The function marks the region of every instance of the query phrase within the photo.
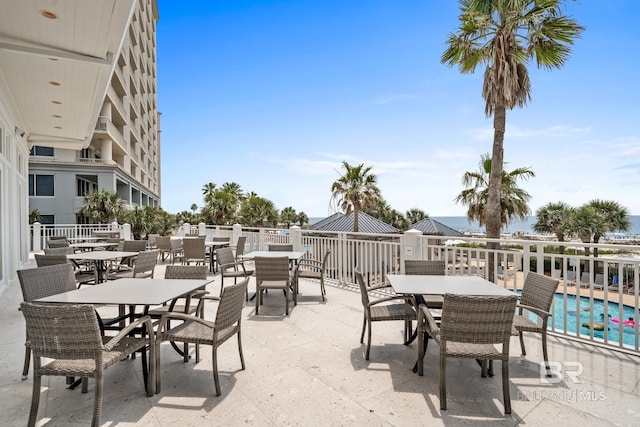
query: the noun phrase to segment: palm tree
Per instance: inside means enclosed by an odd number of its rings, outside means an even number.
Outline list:
[[[299,225],[300,227],[304,227],[305,224],[309,223],[309,218],[306,214],[306,213],[302,211],[298,213],[296,217],[296,221]]]
[[[467,217],[471,220],[477,220],[481,226],[487,224],[488,229],[489,213],[488,206],[490,179],[493,163],[488,154],[483,154],[481,158],[478,171],[465,173],[462,178],[462,183],[466,188],[456,197],[455,202],[468,206]],[[521,179],[525,180],[536,175],[530,168],[517,168],[510,172],[502,170],[501,193],[499,218],[501,227],[516,219],[525,219],[530,213],[528,202],[531,197],[528,192],[518,187],[517,181]]]
[[[243,201],[239,214],[242,223],[249,226],[261,227],[266,225],[273,226],[277,225],[279,217],[277,210],[273,202],[267,199],[252,194],[251,196]]]
[[[215,190],[213,194],[207,196],[206,201],[206,207],[202,210],[206,212],[207,217],[211,218],[215,224],[221,225],[226,224],[232,221],[236,214],[237,208],[237,201],[233,194],[228,192],[221,188],[216,190]]]
[[[361,164],[353,166],[343,160],[342,165],[345,170],[344,174],[331,185],[332,199],[338,203],[343,211],[348,215],[353,211],[354,215],[354,232],[358,232],[358,216],[359,212],[372,208],[380,197],[380,191],[376,184],[377,178],[371,171],[372,167]]]
[[[564,0],[460,0],[461,15],[457,34],[451,34],[447,41],[447,47],[441,58],[441,62],[450,66],[457,65],[461,73],[473,73],[478,66],[486,65],[482,95],[485,100],[485,113],[487,117],[493,116],[494,134],[491,171],[487,193],[485,211],[487,238],[499,238],[503,217],[502,195],[503,145],[506,121],[506,110],[524,106],[531,99],[531,86],[526,64],[535,58],[536,66],[548,69],[562,68],[570,55],[570,47],[584,29],[574,20],[561,14]],[[498,248],[500,243],[492,242],[489,248]]]
[[[568,230],[572,236],[577,236],[584,243],[591,243],[592,236],[596,233],[602,234],[604,231],[602,227],[603,223],[596,210],[593,206],[584,205],[573,210],[568,223]],[[590,248],[585,246],[584,251],[586,257],[590,256]],[[589,263],[585,263],[585,270],[588,271]]]
[[[113,221],[124,214],[126,210],[126,205],[117,192],[110,192],[105,189],[98,191],[93,191],[85,194],[84,199],[84,203],[80,210],[81,214],[86,216],[92,221],[105,224]]]
[[[202,191],[203,197],[206,200],[209,196],[213,195],[213,194],[216,189],[216,184],[212,182],[209,182],[202,187]]]
[[[429,217],[429,215],[425,212],[417,208],[413,208],[408,211],[407,211],[405,215],[410,225],[414,224],[420,221]]]
[[[609,232],[622,231],[626,231],[630,229],[631,225],[627,208],[614,201],[595,199],[586,204],[595,210],[602,225],[594,230],[593,241],[594,243],[598,243],[603,234]],[[594,256],[598,257],[598,249],[594,247]]]
[[[241,187],[238,183],[234,182],[224,182],[221,189],[231,195],[236,202],[238,209],[244,197],[244,194]]]
[[[194,214],[195,214],[195,213],[198,208],[197,204],[193,203],[190,207],[190,208]]]
[[[29,217],[29,224],[32,224],[36,222],[41,223],[42,223],[42,216],[39,210],[38,209],[34,209],[30,212]]]
[[[568,223],[572,213],[572,209],[567,203],[559,201],[561,202],[549,203],[536,211],[537,220],[533,227],[534,231],[540,233],[555,233],[556,236],[559,242],[564,242],[567,233]],[[565,245],[560,245],[559,250],[561,254],[564,254],[565,249]]]
[[[297,219],[297,214],[294,208],[289,206],[282,209],[280,213],[280,222],[286,224],[287,228],[290,228],[292,222],[293,224]]]

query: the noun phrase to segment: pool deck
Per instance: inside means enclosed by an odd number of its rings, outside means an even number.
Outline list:
[[[463,425],[535,426],[557,424],[572,426],[640,426],[640,358],[557,337],[549,337],[549,354],[555,368],[562,367],[563,375],[554,383],[540,378],[541,344],[537,335],[526,334],[527,356],[521,357],[517,336],[511,340],[510,382],[513,413],[505,416],[503,412],[500,363],[496,362],[496,377],[481,379],[476,361],[453,359],[447,364],[448,410],[440,410],[438,379],[438,346],[430,342],[423,377],[410,372],[417,356],[417,344],[402,345],[402,322],[383,322],[374,325],[370,361],[364,361],[363,346],[359,341],[362,319],[360,296],[356,287],[333,282],[327,284],[327,302],[320,301],[318,282],[306,281],[302,284],[298,305],[285,317],[282,293],[269,292],[258,317],[252,301],[243,308],[242,335],[246,369],[241,371],[235,338],[218,350],[222,395],[215,397],[211,369],[211,352],[203,346],[200,363],[185,363],[166,343],[162,345],[162,393],[150,398],[144,393],[139,359],[120,362],[105,372],[102,425],[187,426],[213,425],[302,426],[352,425],[356,426]],[[4,303],[1,310],[0,409],[4,426],[22,426],[27,423],[33,381],[21,379],[24,343],[24,320],[16,308],[22,299],[17,281],[1,293]],[[66,389],[63,377],[44,377],[37,425],[56,426],[81,426],[90,423],[93,403],[93,382],[89,383],[89,393]],[[214,294],[220,291],[218,275],[208,289]],[[156,278],[164,275],[164,264],[156,267]],[[212,319],[213,305],[207,305],[207,318]]]

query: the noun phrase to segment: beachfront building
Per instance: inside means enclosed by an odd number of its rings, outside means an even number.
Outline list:
[[[81,147],[51,146],[32,145],[29,158],[29,211],[36,209],[41,215],[43,223],[62,224],[84,223],[88,220],[78,213],[84,202],[83,196],[88,192],[105,189],[111,192],[117,192],[129,207],[142,206],[160,206],[160,166],[159,115],[157,111],[156,72],[156,23],[158,16],[156,1],[139,1],[132,16],[105,95],[91,137]]]
[[[34,195],[32,207],[46,215],[53,214],[56,222],[75,220],[76,199],[80,186],[85,190],[95,187],[118,190],[130,204],[158,204],[160,199],[158,121],[156,101],[155,24],[158,18],[156,0],[70,0],[63,2],[30,0],[16,1],[0,0],[0,148],[0,290],[14,278],[16,270],[27,262],[30,247],[28,222],[30,193]],[[69,206],[54,208],[59,197]],[[30,151],[35,155],[30,167]],[[66,199],[65,192],[75,195]]]

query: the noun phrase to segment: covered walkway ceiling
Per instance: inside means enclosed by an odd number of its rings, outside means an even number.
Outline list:
[[[135,0],[20,0],[0,0],[0,95],[0,99],[17,127],[16,133],[26,138],[29,144],[78,149],[88,147],[122,43],[136,4]]]

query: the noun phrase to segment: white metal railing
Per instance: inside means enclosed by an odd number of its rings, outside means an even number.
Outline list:
[[[331,251],[327,265],[326,275],[340,284],[354,284],[354,267],[360,268],[370,285],[384,283],[386,274],[402,272],[405,259],[440,259],[446,262],[448,275],[474,274],[484,277],[506,288],[518,291],[522,288],[527,272],[532,271],[554,277],[560,281],[552,310],[552,319],[549,326],[550,333],[640,355],[639,325],[640,289],[640,259],[629,255],[640,251],[639,246],[614,244],[586,244],[578,242],[564,242],[565,254],[560,254],[550,248],[559,246],[557,241],[502,239],[500,250],[486,249],[490,239],[475,237],[455,237],[459,244],[447,245],[448,237],[412,235],[410,231],[404,234],[339,233],[302,231],[297,227],[287,230],[257,227],[192,225],[185,224],[178,234],[195,233],[209,237],[229,237],[234,245],[239,236],[247,236],[245,251],[264,250],[272,243],[290,243],[307,253],[305,256],[320,260],[327,251]],[[44,247],[47,237],[53,235],[64,235],[71,239],[91,236],[93,229],[112,229],[113,225],[57,225],[44,227],[39,246]],[[599,256],[582,254],[584,247],[600,250]],[[494,262],[493,277],[489,277],[489,263]]]

